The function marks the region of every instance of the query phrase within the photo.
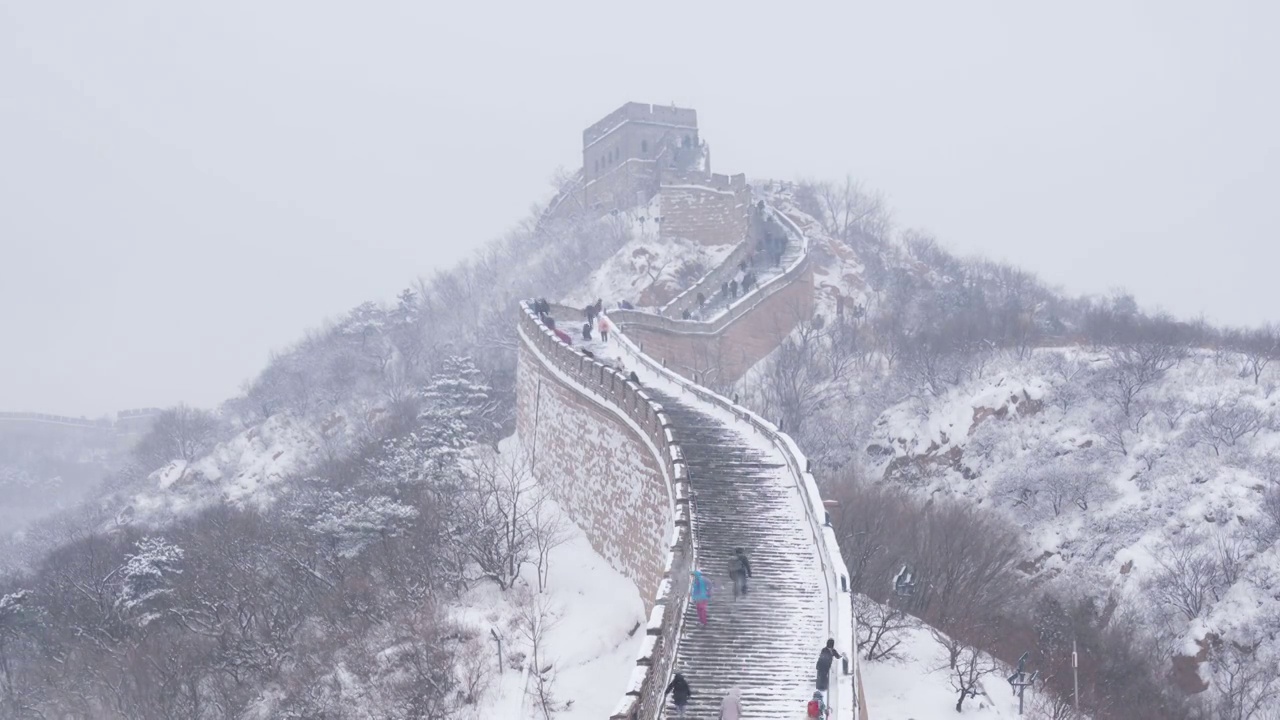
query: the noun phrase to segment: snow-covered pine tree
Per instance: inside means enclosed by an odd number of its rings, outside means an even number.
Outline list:
[[[173,593],[173,578],[181,573],[184,550],[160,537],[144,537],[136,543],[136,552],[128,557],[120,569],[121,589],[115,605],[122,615],[132,618],[140,625],[144,626],[158,618],[164,612],[167,597]]]

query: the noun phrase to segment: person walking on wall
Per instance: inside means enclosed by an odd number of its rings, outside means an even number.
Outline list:
[[[693,577],[690,590],[690,598],[695,604],[700,624],[704,626],[708,625],[708,605],[710,597],[710,584],[700,570],[695,570],[691,573]]]
[[[611,324],[606,315],[599,314],[597,328],[602,342],[608,342],[608,335],[611,328]]]
[[[807,705],[807,718],[820,720],[826,717],[827,710],[823,693],[815,691],[812,698]]]
[[[676,716],[682,718],[685,716],[685,710],[691,695],[693,694],[687,681],[682,674],[676,673],[673,679],[666,689],[665,694],[670,694],[676,709]]]
[[[730,575],[733,585],[733,595],[736,600],[739,595],[746,595],[748,590],[747,585],[747,579],[751,577],[751,569],[749,561],[743,548],[735,548],[734,554],[730,561]]]
[[[734,687],[727,692],[722,702],[720,711],[719,720],[741,720],[742,714],[741,689]]]
[[[817,670],[816,689],[825,693],[828,689],[829,685],[829,672],[834,658],[843,658],[834,646],[835,642],[834,639],[828,639],[826,646],[822,648],[817,664]]]

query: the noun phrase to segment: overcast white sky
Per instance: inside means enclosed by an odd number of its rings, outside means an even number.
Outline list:
[[[888,193],[901,225],[929,229],[951,248],[1011,260],[1074,292],[1102,292],[1123,284],[1145,305],[1238,325],[1280,318],[1280,93],[1279,2],[848,2],[532,2],[480,3],[221,0],[217,2],[0,0],[0,409],[92,415],[144,405],[217,404],[309,327],[364,300],[390,298],[415,277],[456,261],[521,218],[546,193],[553,170],[578,165],[582,129],[628,99],[696,107],[717,170],[791,179],[854,176]]]

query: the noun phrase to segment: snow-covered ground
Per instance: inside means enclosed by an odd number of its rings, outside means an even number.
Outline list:
[[[531,610],[544,610],[541,666],[552,666],[550,692],[560,710],[553,715],[559,720],[596,720],[609,715],[626,690],[644,634],[644,607],[637,587],[614,569],[592,548],[582,531],[566,516],[561,516],[569,529],[566,542],[552,550],[546,592],[539,595],[532,567],[523,575],[519,586],[504,593],[487,584],[464,596],[455,614],[459,621],[477,630],[487,639],[488,664],[493,670],[488,689],[469,717],[479,720],[523,720],[543,717],[537,712],[535,681],[516,658],[532,658],[529,624]],[[497,674],[497,648],[490,631],[502,638],[505,667]],[[519,451],[518,439],[513,437],[500,444],[503,453]]]
[[[592,274],[580,288],[554,301],[573,306],[584,306],[598,299],[604,299],[607,307],[614,307],[618,301],[627,300],[640,308],[661,306],[723,261],[734,249],[733,245],[706,246],[687,240],[666,241],[659,239],[659,225],[653,220],[660,215],[660,196],[655,196],[649,206],[625,211],[617,221],[628,223],[633,238]]]
[[[965,699],[961,714],[954,711],[959,694],[953,686],[946,651],[935,641],[927,627],[917,625],[903,634],[898,658],[873,662],[863,662],[862,671],[870,719],[879,720],[941,720],[958,717],[980,720],[1000,720],[1018,718],[1018,700],[1007,680],[1013,670],[984,656],[980,663],[997,669],[979,680],[980,695]],[[1027,690],[1024,697],[1025,714],[1020,717],[1032,720],[1044,720],[1049,717],[1040,706],[1046,699],[1034,687]]]
[[[267,506],[273,498],[273,486],[286,477],[311,465],[319,456],[325,437],[307,422],[298,420],[288,413],[280,413],[216,446],[210,453],[191,463],[175,460],[151,474],[144,485],[127,500],[135,522],[158,524],[170,520],[174,515],[197,511],[213,503],[224,502],[237,505]]]

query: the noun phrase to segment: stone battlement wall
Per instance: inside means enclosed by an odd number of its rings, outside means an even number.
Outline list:
[[[672,666],[696,550],[692,535],[692,511],[682,452],[670,432],[670,422],[657,402],[615,370],[564,345],[522,303],[518,325],[520,341],[517,371],[517,428],[523,444],[531,450],[532,472],[583,530],[591,544],[613,567],[637,584],[648,613],[646,633],[626,694],[609,718],[623,720],[656,717]]]
[[[803,321],[812,317],[814,310],[813,271],[807,260],[788,274],[775,279],[776,285],[763,288],[754,296],[721,317],[709,322],[681,321],[644,313],[614,310],[609,315],[631,339],[639,343],[645,354],[664,362],[668,368],[697,383],[714,387],[725,387],[741,379],[750,368],[765,358]]]
[[[689,108],[680,108],[668,105],[653,105],[644,103],[628,102],[583,131],[583,143],[585,148],[625,122],[651,122],[696,129],[697,125],[697,117],[696,110]]]
[[[663,173],[660,190],[663,218],[659,236],[665,240],[682,238],[706,245],[737,245],[746,240],[750,227],[751,192],[744,175],[729,176],[705,173]]]

